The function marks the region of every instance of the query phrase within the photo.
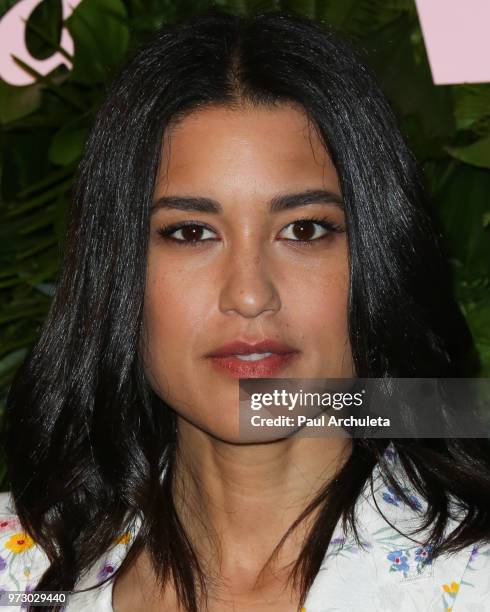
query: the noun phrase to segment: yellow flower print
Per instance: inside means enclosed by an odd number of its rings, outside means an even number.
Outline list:
[[[14,534],[13,534],[5,544],[5,547],[9,549],[15,553],[21,553],[30,548],[35,544],[34,540],[30,537],[28,533],[24,532],[19,532]]]
[[[304,607],[302,607],[300,611],[301,612],[307,612],[306,608]]]
[[[459,588],[459,583],[453,581],[450,585],[446,584],[443,585],[443,587],[444,591],[450,594],[455,594],[458,592]]]
[[[116,538],[116,543],[121,544],[127,544],[129,541],[131,537],[131,534],[128,532],[123,533],[123,534]]]
[[[30,569],[26,567],[25,569],[24,567],[24,574],[27,578],[30,574]]]

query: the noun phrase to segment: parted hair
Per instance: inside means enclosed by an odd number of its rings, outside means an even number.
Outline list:
[[[167,26],[130,57],[113,82],[99,110],[79,168],[67,216],[67,233],[55,295],[38,337],[15,376],[8,395],[3,434],[12,494],[22,525],[48,554],[50,565],[35,588],[41,590],[72,590],[81,574],[109,549],[116,534],[132,526],[139,515],[142,525],[118,572],[124,571],[144,547],[148,550],[162,588],[172,580],[181,606],[190,612],[202,610],[206,600],[206,577],[173,503],[172,487],[177,449],[175,411],[151,389],[143,370],[140,353],[150,211],[165,129],[193,110],[210,105],[238,107],[242,104],[274,106],[283,103],[299,104],[314,123],[338,171],[345,209],[350,272],[348,315],[349,336],[358,377],[463,377],[477,374],[473,339],[453,295],[451,274],[417,165],[402,136],[390,106],[360,55],[324,24],[276,10],[242,18],[215,11]],[[426,520],[435,557],[490,537],[490,447],[487,439],[397,439],[392,441],[413,485],[428,501]],[[289,528],[281,542],[315,510],[319,511],[290,576],[300,585],[302,602],[318,572],[338,520],[356,530],[355,504],[376,463],[401,497],[406,498],[383,456],[390,439],[353,439],[352,453],[334,480],[325,483],[314,500]],[[448,498],[453,495],[467,511],[457,531],[442,539],[449,515]]]

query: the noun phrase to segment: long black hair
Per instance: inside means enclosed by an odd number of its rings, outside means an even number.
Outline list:
[[[206,579],[173,504],[172,488],[176,451],[175,412],[149,388],[139,356],[150,209],[164,131],[187,113],[208,105],[273,105],[285,102],[299,104],[317,127],[338,171],[345,206],[350,262],[348,330],[358,377],[457,377],[474,375],[474,349],[471,334],[453,296],[450,274],[414,158],[401,137],[393,113],[370,72],[352,49],[327,28],[300,16],[271,12],[244,18],[214,12],[164,28],[129,61],[112,84],[87,143],[68,214],[67,237],[57,290],[38,339],[16,375],[9,392],[4,434],[12,494],[22,525],[46,552],[51,563],[36,588],[40,590],[72,590],[79,576],[110,547],[115,534],[133,525],[137,516],[142,517],[141,528],[119,571],[123,571],[145,546],[163,585],[172,579],[183,608],[196,612],[205,600]],[[400,439],[392,441],[412,481],[428,501],[427,519],[435,546],[433,555],[456,550],[490,535],[490,519],[485,500],[490,498],[489,442],[485,439]],[[353,451],[336,478],[325,487],[287,533],[316,509],[318,513],[292,574],[300,579],[302,602],[317,573],[339,518],[355,527],[354,506],[376,463],[389,473],[381,458],[390,440],[353,439]],[[458,530],[445,539],[440,538],[448,522],[448,495],[456,496],[468,511]]]

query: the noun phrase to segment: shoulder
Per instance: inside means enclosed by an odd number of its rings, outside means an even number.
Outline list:
[[[345,609],[384,610],[396,610],[400,612],[436,611],[445,612],[482,612],[487,609],[490,598],[490,542],[476,542],[454,553],[442,554],[433,558],[430,546],[423,547],[424,532],[414,532],[420,525],[420,519],[425,513],[426,503],[397,469],[412,507],[407,505],[387,483],[376,473],[372,489],[367,485],[361,494],[356,509],[360,546],[351,532],[338,525],[305,605],[306,612],[324,612],[325,600],[341,601]],[[455,519],[447,525],[447,533],[459,526]],[[346,585],[355,583],[357,589],[347,589]]]
[[[0,591],[29,591],[33,589],[49,565],[49,561],[46,554],[23,528],[18,517],[15,512],[13,501],[10,492],[0,492]]]
[[[442,587],[444,592],[443,597],[448,609],[452,608],[453,612],[464,612],[469,611],[478,612],[486,610],[490,599],[490,542],[477,543],[457,554],[464,555],[463,561],[464,569],[459,578],[453,579],[450,575]]]
[[[48,557],[44,551],[23,528],[16,513],[12,497],[10,492],[0,492],[0,591],[20,591],[29,592],[33,590],[50,564]],[[111,582],[107,582],[101,588],[84,592],[83,589],[92,588],[111,576],[122,562],[140,526],[139,519],[131,529],[117,534],[110,549],[88,569],[84,573],[77,581],[75,592],[70,597],[67,610],[75,612],[82,610],[111,610]]]
[[[385,577],[382,581],[387,587],[396,582],[401,589],[397,589],[398,597],[403,595],[408,607],[417,610],[430,602],[430,609],[455,612],[468,610],[483,611],[490,597],[490,541],[476,542],[453,553],[444,553],[432,559],[430,545],[425,547],[421,544],[428,530],[418,531],[428,506],[427,501],[414,489],[395,452],[388,454],[403,489],[414,508],[406,504],[382,478],[375,477],[376,484],[367,496],[368,504],[362,505],[367,517],[371,518],[367,536],[378,564],[384,568]],[[449,519],[444,533],[445,537],[457,529],[465,515],[451,498],[451,514],[453,518]]]

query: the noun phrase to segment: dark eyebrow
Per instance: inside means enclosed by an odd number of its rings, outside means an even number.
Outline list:
[[[326,190],[308,190],[303,192],[287,194],[274,197],[269,204],[269,208],[270,212],[276,212],[290,209],[302,206],[318,203],[331,203],[343,209],[343,201],[339,194]]]
[[[339,194],[326,190],[317,189],[296,193],[292,193],[276,196],[271,199],[269,203],[269,212],[278,212],[304,206],[319,203],[332,203],[343,210],[343,201]],[[189,197],[185,196],[164,196],[157,199],[153,204],[151,208],[151,214],[160,209],[174,209],[186,211],[212,213],[217,214],[223,212],[223,206],[217,201],[209,198],[196,196]]]

